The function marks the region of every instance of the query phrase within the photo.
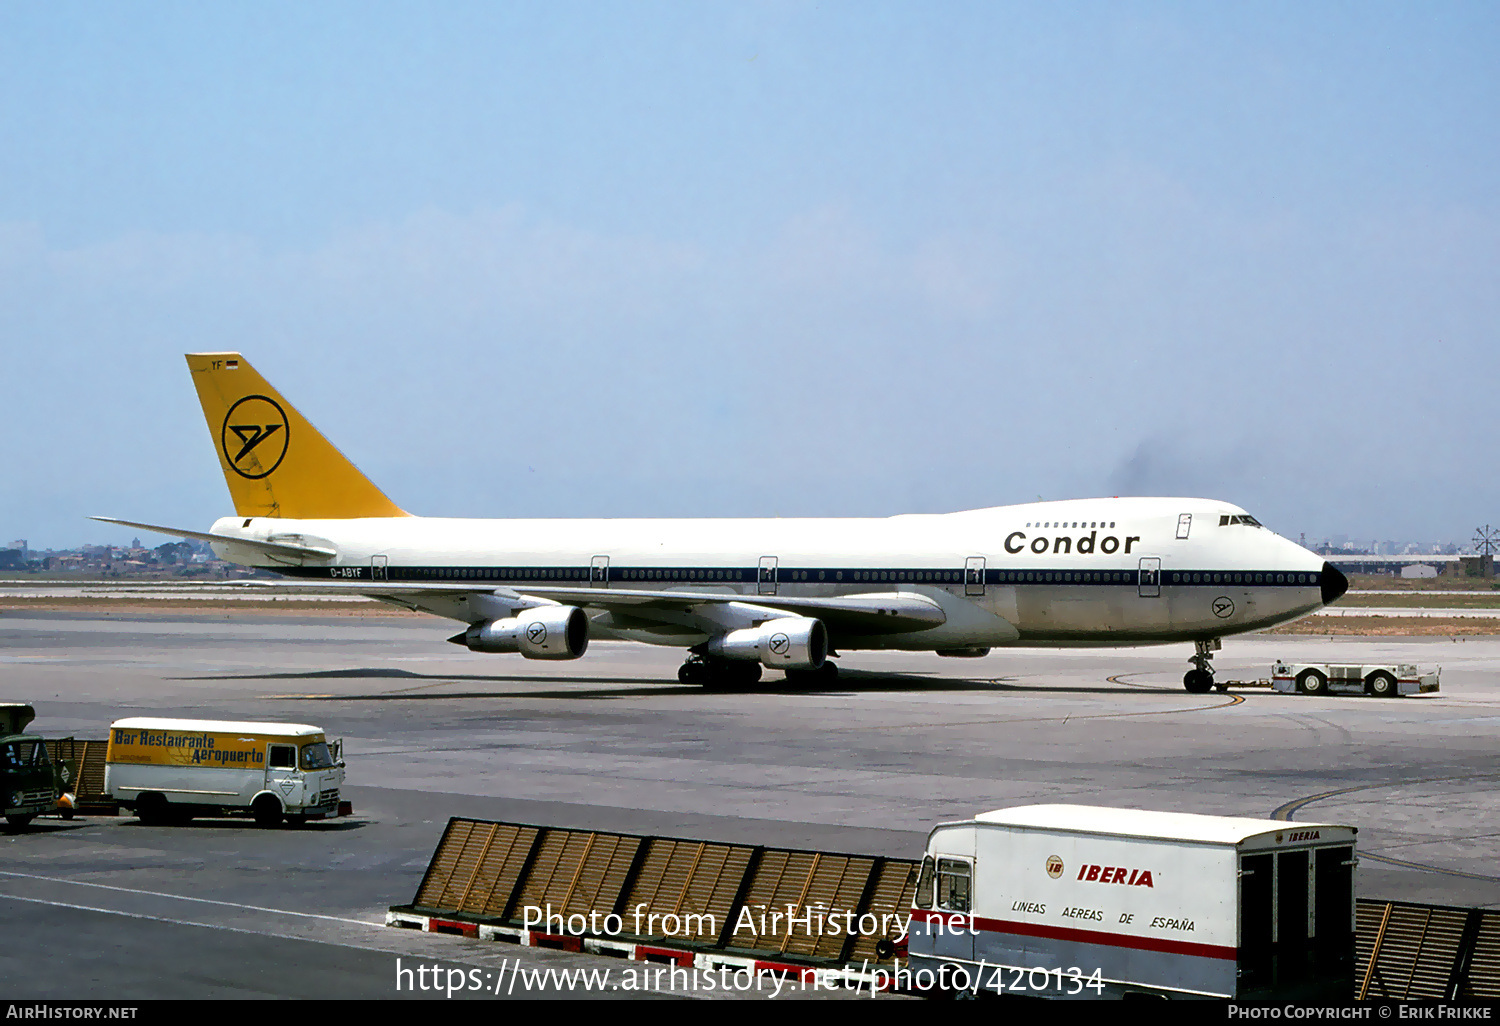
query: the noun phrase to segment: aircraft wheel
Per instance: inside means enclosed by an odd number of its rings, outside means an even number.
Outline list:
[[[1399,695],[1398,682],[1388,673],[1379,671],[1370,675],[1366,682],[1367,690],[1372,697],[1395,697]]]
[[[692,682],[710,690],[731,690],[753,686],[761,677],[762,667],[758,661],[714,659],[691,665],[695,666]]]
[[[1314,670],[1305,670],[1297,679],[1297,688],[1300,693],[1314,696],[1327,694],[1327,679],[1321,672]]]
[[[1183,680],[1184,687],[1189,693],[1202,694],[1206,693],[1214,687],[1213,674],[1203,670],[1194,669],[1186,673]]]

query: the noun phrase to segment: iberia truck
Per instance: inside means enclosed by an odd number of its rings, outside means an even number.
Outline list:
[[[911,969],[917,991],[1059,998],[1163,997],[1344,1002],[1353,991],[1355,827],[1068,805],[1036,805],[984,813],[969,821],[940,824],[931,831],[917,883],[907,941]]]
[[[330,747],[322,728],[300,724],[148,718],[128,718],[112,723],[106,755],[105,793],[146,823],[180,822],[198,816],[250,813],[261,826],[277,826],[284,818],[293,824],[337,814],[344,773],[340,740]]]

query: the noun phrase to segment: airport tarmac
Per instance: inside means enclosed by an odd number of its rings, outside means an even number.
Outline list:
[[[1360,896],[1500,908],[1500,822],[1494,736],[1500,720],[1500,638],[1245,637],[1227,639],[1215,662],[1221,680],[1267,678],[1272,660],[1441,663],[1442,692],[1396,700],[1283,696],[1255,688],[1192,696],[1180,687],[1190,648],[996,651],[982,660],[852,653],[836,686],[819,690],[786,687],[775,673],[751,693],[709,693],[675,683],[678,651],[599,642],[577,663],[544,663],[470,653],[445,642],[455,626],[438,618],[263,616],[242,612],[8,612],[0,616],[0,699],[32,701],[38,733],[103,738],[111,720],[134,714],[315,723],[344,741],[354,818],[270,832],[230,819],[152,829],[128,817],[38,821],[30,832],[0,836],[0,972],[17,998],[396,997],[396,960],[502,972],[505,959],[532,967],[622,966],[611,960],[383,928],[385,907],[410,900],[449,815],[915,857],[931,824],[1013,805],[1060,801],[1254,817],[1289,809],[1298,822],[1347,822],[1360,828]]]

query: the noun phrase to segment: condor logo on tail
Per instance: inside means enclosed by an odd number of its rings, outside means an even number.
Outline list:
[[[221,427],[221,445],[228,464],[234,472],[244,478],[255,480],[267,477],[280,465],[286,454],[289,440],[287,417],[280,405],[266,396],[252,395],[240,399],[231,406]]]

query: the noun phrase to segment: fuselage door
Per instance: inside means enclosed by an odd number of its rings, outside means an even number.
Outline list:
[[[592,557],[591,561],[589,578],[591,587],[607,587],[608,583],[609,559],[608,555],[597,555]]]
[[[1139,562],[1138,596],[1154,598],[1160,596],[1160,579],[1161,559],[1157,557],[1142,557]]]
[[[1179,516],[1176,533],[1177,540],[1183,540],[1188,538],[1191,526],[1192,518],[1192,514],[1188,513],[1184,513]]]
[[[388,581],[388,557],[385,555],[373,555],[371,558],[370,575],[372,581]]]
[[[964,572],[965,592],[966,596],[983,596],[985,592],[985,579],[986,561],[984,556],[971,556],[966,559]]]
[[[758,593],[762,595],[775,595],[777,591],[778,565],[778,556],[762,556],[759,561],[758,580]]]

